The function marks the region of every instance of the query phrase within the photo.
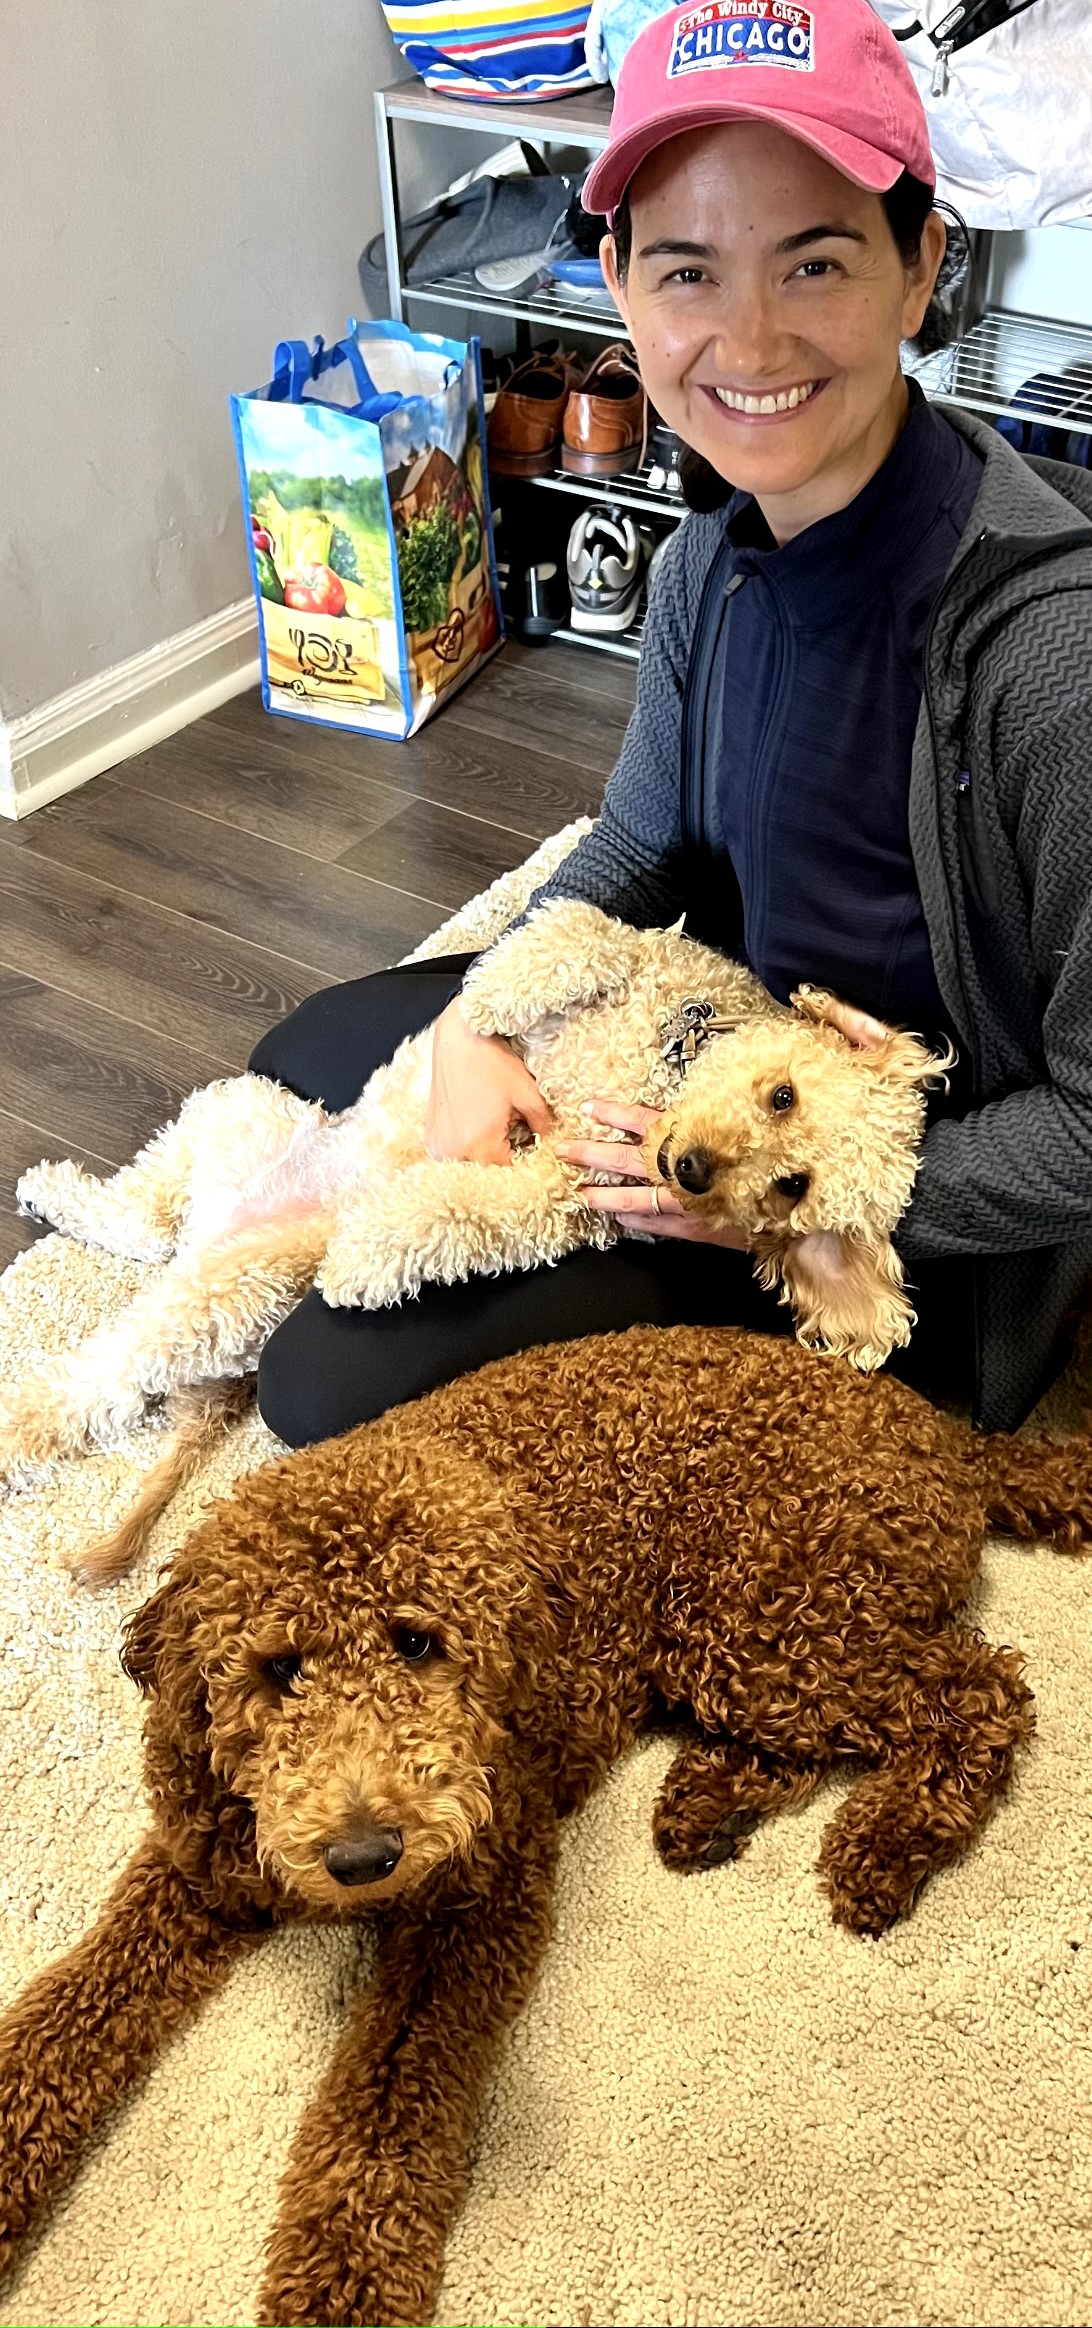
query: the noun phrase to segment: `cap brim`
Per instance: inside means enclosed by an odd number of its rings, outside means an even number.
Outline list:
[[[854,183],[877,194],[888,190],[903,173],[903,165],[865,142],[841,131],[764,103],[734,100],[731,104],[706,105],[674,111],[653,122],[646,122],[604,149],[586,177],[580,203],[588,213],[611,216],[640,166],[653,152],[690,131],[750,119],[766,119],[809,146]]]

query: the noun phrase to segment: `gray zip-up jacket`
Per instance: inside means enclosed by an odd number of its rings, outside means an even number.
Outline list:
[[[1064,1326],[1092,1266],[1092,475],[1058,463],[1023,459],[982,420],[948,409],[985,463],[974,510],[931,617],[909,795],[911,841],[941,997],[973,1073],[974,1109],[962,1119],[939,1119],[928,1132],[914,1198],[897,1239],[912,1280],[914,1259],[975,1256],[978,1380],[975,1416],[984,1428],[1015,1428],[1065,1356]],[[663,558],[645,630],[635,710],[596,825],[536,896],[581,897],[639,926],[665,925],[688,908],[698,874],[686,735],[711,589],[716,589],[724,517],[689,515]]]

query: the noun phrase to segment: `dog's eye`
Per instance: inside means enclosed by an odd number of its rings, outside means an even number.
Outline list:
[[[793,1107],[795,1099],[794,1087],[790,1083],[785,1083],[775,1088],[771,1096],[770,1105],[772,1110],[779,1113],[788,1111]]]
[[[302,1668],[302,1657],[294,1653],[287,1653],[264,1660],[262,1667],[263,1676],[279,1690],[286,1691],[299,1676]]]
[[[397,1625],[392,1628],[391,1636],[393,1644],[399,1655],[408,1662],[419,1663],[443,1654],[442,1645],[433,1634],[404,1625]]]
[[[794,1202],[798,1201],[806,1195],[809,1185],[809,1176],[805,1173],[795,1173],[779,1177],[775,1184],[779,1192]]]

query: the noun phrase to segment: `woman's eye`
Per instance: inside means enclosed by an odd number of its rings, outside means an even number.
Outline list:
[[[288,1690],[301,1673],[302,1665],[302,1657],[292,1652],[264,1660],[262,1668],[263,1676],[280,1690]]]
[[[442,1656],[443,1652],[442,1645],[433,1634],[407,1626],[397,1625],[392,1628],[391,1638],[396,1651],[406,1662],[421,1663],[430,1658]]]
[[[785,1083],[775,1089],[771,1095],[770,1105],[773,1112],[782,1113],[793,1108],[795,1096],[793,1086],[789,1083]]]

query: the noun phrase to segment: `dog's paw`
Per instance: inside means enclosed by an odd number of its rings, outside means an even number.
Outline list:
[[[419,1290],[420,1273],[409,1258],[387,1254],[365,1255],[357,1249],[350,1254],[331,1249],[318,1272],[316,1282],[324,1301],[331,1307],[376,1310],[396,1305]]]
[[[50,1204],[56,1202],[59,1190],[64,1184],[64,1175],[71,1172],[71,1166],[44,1161],[22,1173],[16,1184],[16,1202],[18,1211],[22,1216],[49,1225],[53,1217]]]
[[[834,1922],[858,1937],[878,1939],[910,1912],[923,1879],[920,1855],[917,1864],[890,1865],[882,1868],[840,1870],[828,1867],[825,1871],[826,1886]]]
[[[720,1865],[737,1858],[760,1823],[761,1814],[756,1810],[740,1809],[730,1813],[720,1822],[711,1839],[700,1853],[694,1864],[706,1867]]]

